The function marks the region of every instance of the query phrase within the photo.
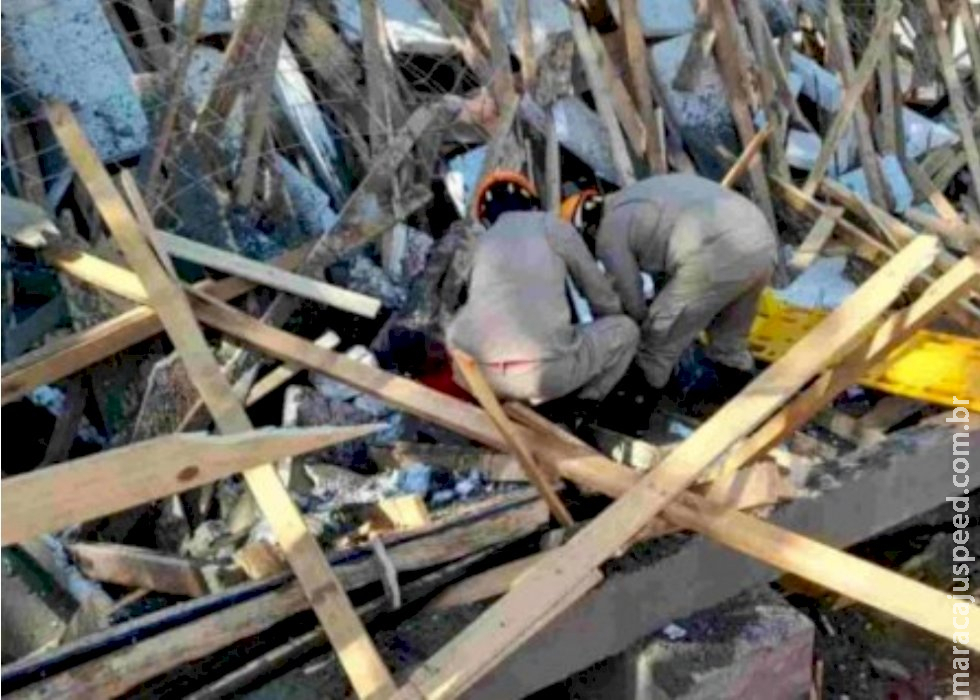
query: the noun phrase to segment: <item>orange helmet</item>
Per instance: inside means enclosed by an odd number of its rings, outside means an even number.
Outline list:
[[[515,209],[536,209],[540,206],[537,192],[532,182],[520,172],[509,170],[494,170],[487,175],[478,186],[473,196],[473,211],[476,219],[482,221],[494,214],[493,219],[504,211]],[[501,205],[501,209],[491,206],[495,202]]]
[[[590,188],[578,192],[565,198],[561,203],[559,215],[562,220],[571,224],[581,231],[591,224],[598,224],[592,220],[598,217],[592,216],[587,216],[587,212],[598,210],[602,200],[601,194],[595,189]]]

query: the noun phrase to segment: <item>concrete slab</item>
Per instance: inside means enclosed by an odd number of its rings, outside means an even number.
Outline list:
[[[71,105],[85,132],[102,160],[112,162],[137,154],[144,148],[148,137],[148,122],[132,83],[132,69],[98,0],[17,0],[3,6],[4,41],[10,52],[9,62],[31,95],[42,100],[55,99]],[[5,88],[5,99],[10,97]]]
[[[469,699],[524,697],[600,660],[625,650],[637,640],[676,619],[717,604],[749,588],[778,578],[781,572],[704,538],[679,535],[636,547],[624,557],[605,565],[606,581],[522,647],[468,694]],[[951,430],[943,426],[924,426],[894,433],[875,448],[856,451],[815,469],[806,487],[823,493],[800,499],[777,509],[771,518],[776,524],[843,547],[868,538],[943,503],[948,491],[948,471]],[[971,432],[970,439],[976,449],[980,437]]]
[[[582,700],[602,700],[613,697],[629,700],[739,700],[783,700],[806,697],[810,689],[815,630],[812,622],[766,585],[745,592],[722,604],[675,622],[635,644],[626,651],[576,674],[562,684],[569,694]]]

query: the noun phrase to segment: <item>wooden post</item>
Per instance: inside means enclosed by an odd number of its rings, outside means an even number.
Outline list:
[[[925,5],[933,29],[940,58],[940,68],[946,84],[950,106],[957,120],[972,181],[972,191],[975,201],[980,205],[980,155],[974,130],[973,118],[966,105],[963,89],[958,74],[949,37],[944,28],[938,0],[925,0]]]
[[[858,136],[858,142],[861,162],[871,199],[885,210],[891,210],[889,191],[883,177],[875,147],[871,126],[871,121],[860,99],[855,107],[854,120]],[[841,10],[840,0],[828,0],[827,9],[828,32],[830,40],[834,45],[840,62],[840,71],[842,86],[845,92],[849,89],[854,79],[854,64],[843,14]],[[882,43],[882,55],[888,55],[891,49],[890,38]]]
[[[573,519],[555,491],[551,482],[554,477],[545,474],[506,415],[474,358],[459,350],[451,350],[453,360],[466,382],[470,393],[475,397],[499,430],[502,436],[518,459],[530,482],[534,484],[555,518],[564,528],[575,524]]]
[[[885,51],[890,49],[894,24],[903,9],[900,0],[890,0],[889,7],[878,15],[876,24],[861,60],[855,72],[853,81],[843,93],[840,107],[824,137],[820,152],[802,189],[808,196],[812,196],[825,174],[839,141],[850,122],[855,110],[858,106],[869,82],[873,76],[878,62]]]
[[[633,96],[646,130],[646,160],[653,174],[667,173],[666,150],[662,127],[658,128],[654,107],[654,94],[651,82],[651,69],[648,59],[649,55],[638,10],[638,0],[620,0],[621,24],[627,56],[629,81]]]
[[[252,428],[249,418],[220,369],[197,323],[187,299],[176,282],[165,272],[68,107],[62,103],[49,106],[48,114],[52,127],[76,172],[86,184],[102,216],[128,261],[143,281],[150,300],[183,359],[188,372],[221,431],[227,433],[245,432]],[[270,463],[245,471],[244,477],[253,496],[268,520],[311,604],[340,658],[358,695],[362,697],[377,697],[393,692],[394,683],[317,543]]]
[[[573,37],[586,74],[587,80],[598,112],[607,132],[614,165],[623,187],[632,183],[636,179],[623,135],[618,123],[609,90],[606,85],[601,65],[601,58],[595,48],[591,34],[580,12],[576,10],[570,10]]]
[[[744,149],[748,147],[756,133],[752,117],[752,101],[747,83],[751,72],[749,64],[742,50],[737,33],[740,25],[730,0],[708,0],[711,19],[717,36],[715,46],[718,67],[724,82],[736,128]],[[764,213],[774,230],[776,229],[776,220],[765,172],[761,162],[757,160],[750,164],[749,170],[755,202]]]

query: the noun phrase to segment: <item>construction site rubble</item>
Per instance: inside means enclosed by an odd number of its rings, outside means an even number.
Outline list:
[[[955,697],[980,687],[967,673],[980,644],[947,619],[980,619],[968,457],[978,440],[968,424],[980,398],[980,4],[967,0],[235,0],[8,0],[2,12],[2,417],[7,427],[2,488],[2,691],[13,698],[122,697],[593,698]]]

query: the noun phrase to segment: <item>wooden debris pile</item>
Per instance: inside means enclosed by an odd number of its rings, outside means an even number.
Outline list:
[[[821,465],[856,446],[873,451],[890,433],[951,409],[980,410],[980,157],[978,149],[980,14],[968,1],[621,0],[617,3],[549,0],[60,0],[56,3],[10,0],[3,9],[2,400],[9,429],[2,489],[3,598],[16,613],[4,631],[2,681],[12,697],[118,696],[138,690],[210,699],[266,681],[329,643],[357,697],[449,698],[477,691],[533,637],[583,606],[619,558],[669,533],[690,532],[944,638],[950,634],[946,593],[766,519],[797,497],[822,498]],[[442,329],[465,293],[470,249],[480,230],[470,200],[478,180],[496,167],[521,170],[553,212],[573,185],[610,191],[651,174],[693,170],[750,195],[778,230],[783,248],[779,284],[765,296],[752,337],[754,353],[768,366],[744,390],[702,422],[660,410],[641,439],[616,431],[615,418],[574,435],[525,406],[498,403],[471,359],[445,347]],[[429,660],[390,659],[368,634],[405,618],[500,598]],[[473,396],[451,382],[454,362]]]

